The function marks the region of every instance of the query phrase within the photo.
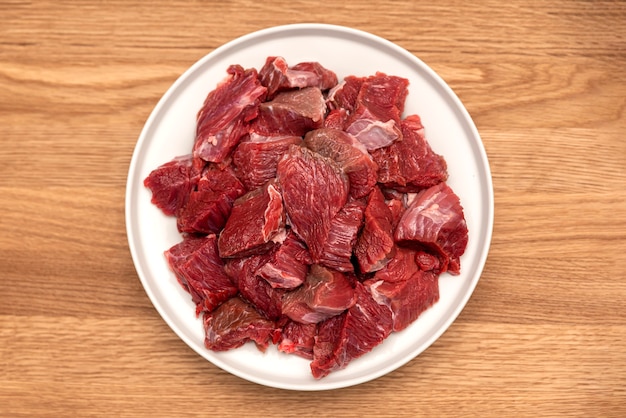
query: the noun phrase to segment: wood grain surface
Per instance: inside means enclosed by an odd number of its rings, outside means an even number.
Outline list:
[[[164,1],[0,1],[0,416],[494,416],[626,416],[626,3],[622,1],[438,1],[346,1],[334,6],[314,1]],[[263,27],[300,22],[334,23],[365,30],[393,41],[422,59],[448,82],[476,121],[490,161],[495,191],[495,226],[488,261],[474,295],[455,323],[424,353],[396,371],[366,384],[333,391],[304,393],[261,387],[226,373],[194,353],[167,327],[144,292],[130,257],[125,230],[124,207],[125,184],[130,159],[141,128],[162,94],[190,65],[225,42]]]

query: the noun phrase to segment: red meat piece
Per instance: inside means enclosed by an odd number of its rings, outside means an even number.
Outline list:
[[[222,257],[241,257],[266,251],[284,238],[285,222],[282,198],[276,186],[272,181],[264,186],[249,192],[235,201],[230,215],[220,235],[218,242],[219,252]]]
[[[438,274],[441,272],[441,267],[440,263],[439,258],[434,255],[424,251],[417,251],[415,256],[415,260],[421,271],[431,271]]]
[[[347,111],[343,108],[334,109],[329,111],[324,120],[323,127],[326,128],[336,129],[342,131],[344,130],[344,127],[349,115]]]
[[[379,167],[378,180],[383,186],[403,192],[415,192],[430,187],[446,180],[448,176],[446,162],[441,156],[433,152],[430,146],[424,137],[424,133],[420,118],[416,115],[411,115],[401,122],[403,140],[394,143],[387,147],[371,151],[371,155]]]
[[[319,87],[323,92],[330,89],[337,85],[338,81],[337,74],[333,71],[328,69],[323,66],[318,62],[301,62],[291,67],[291,70],[295,72],[296,71],[304,73],[315,73],[318,77],[318,83],[309,85]]]
[[[381,280],[392,283],[406,281],[413,275],[420,270],[420,268],[416,260],[417,251],[413,249],[400,246],[396,246],[394,250],[394,255],[384,267],[376,272],[374,276],[375,281]]]
[[[205,243],[206,237],[202,236],[185,235],[183,240],[163,253],[170,268],[174,272],[177,279],[180,284],[185,290],[191,294],[193,302],[197,304],[202,300],[201,295],[188,285],[186,280],[179,270],[179,266],[184,265],[186,261],[190,258],[193,253],[197,250]]]
[[[408,92],[408,79],[387,75],[380,72],[365,79],[361,85],[354,110],[350,115],[346,124],[346,131],[356,137],[368,150],[372,150],[387,146],[398,140],[402,140],[402,133],[400,127],[400,121],[404,106],[404,102]]]
[[[346,133],[347,132],[356,138],[369,150],[373,150],[390,145],[397,140],[401,140],[402,134],[397,122],[392,119],[383,122],[370,113],[367,108],[361,107],[359,113],[354,113],[354,116],[347,123]]]
[[[301,144],[302,138],[298,136],[261,136],[252,132],[247,138],[241,141],[233,153],[232,161],[235,173],[248,190],[252,190],[263,185],[276,176],[276,167],[279,160],[292,144]]]
[[[330,372],[344,368],[353,360],[369,352],[391,334],[393,324],[391,311],[387,306],[378,304],[362,283],[357,281],[355,291],[357,297],[355,305],[342,314],[329,319],[318,325],[318,333],[314,347],[314,358],[310,365],[313,376],[317,379],[327,376]]]
[[[284,294],[282,308],[283,314],[295,321],[302,323],[317,323],[328,318],[339,314],[355,304],[355,293],[351,281],[342,273],[313,264],[304,284],[296,290]]]
[[[257,71],[253,69],[244,70],[240,65],[232,65],[227,69],[228,76],[218,84],[216,88],[209,93],[197,116],[197,122],[196,137],[193,149],[193,155],[206,161],[220,163],[230,154],[240,139],[248,130],[248,123],[257,116],[259,104],[264,100],[267,89],[260,84],[257,77]]]
[[[393,255],[395,249],[392,225],[393,220],[391,211],[385,202],[384,197],[379,188],[374,188],[374,190],[370,193],[364,215],[365,223],[360,235],[354,248],[354,253],[358,262],[361,273],[369,273],[379,270],[385,266]]]
[[[258,108],[258,115],[251,127],[251,131],[264,135],[289,135],[302,136],[308,131],[322,126],[326,110],[325,100],[321,91],[318,87],[308,87],[303,89],[281,92],[271,101],[260,104]]]
[[[363,224],[363,216],[366,205],[362,200],[356,200],[347,203],[332,220],[329,234],[324,246],[320,261],[321,265],[343,272],[354,272],[354,266],[352,263],[352,253],[357,240],[359,230]]]
[[[441,183],[419,193],[403,214],[395,230],[394,237],[396,241],[413,245],[418,248],[435,251],[441,262],[440,272],[448,271],[452,274],[460,274],[460,257],[465,251],[468,240],[468,231],[463,211],[459,198],[446,183]]]
[[[329,91],[327,102],[330,109],[344,109],[349,113],[353,113],[357,104],[357,99],[363,83],[367,77],[346,76],[342,82],[338,84]]]
[[[203,312],[210,312],[223,302],[237,293],[237,288],[225,272],[223,263],[217,252],[217,239],[215,235],[210,235],[204,238],[198,238],[188,237],[165,252],[167,262],[181,284],[191,295],[196,307],[196,314]]]
[[[352,136],[340,130],[328,128],[322,128],[307,133],[305,137],[305,145],[310,149],[337,162],[347,175],[350,182],[350,195],[357,199],[367,196],[377,182],[377,173],[378,167],[370,155],[362,144]]]
[[[317,328],[316,324],[304,324],[289,320],[282,330],[281,339],[277,347],[279,351],[290,354],[294,354],[309,360],[313,360],[313,349]]]
[[[277,178],[281,188],[285,207],[293,231],[302,239],[309,249],[314,263],[319,261],[331,227],[332,220],[347,201],[349,185],[349,181],[341,169],[336,163],[306,148],[292,145],[277,166]]]
[[[391,213],[393,219],[392,224],[394,231],[399,220],[403,213],[406,208],[402,201],[394,198],[386,200],[386,203]]]
[[[194,169],[193,159],[191,155],[176,158],[160,166],[149,174],[144,181],[144,186],[148,188],[152,193],[151,202],[163,211],[163,213],[169,216],[177,215],[185,204],[192,189],[197,182],[200,174],[198,170]]]
[[[390,282],[384,280],[370,279],[364,283],[369,289],[374,299],[380,304],[386,306],[392,311],[393,325],[393,331],[400,331],[404,329],[419,317],[420,314],[437,302],[439,298],[438,275],[432,272],[424,272],[418,270],[406,280]]]
[[[204,315],[203,322],[205,333],[205,345],[208,349],[216,351],[224,351],[240,347],[249,341],[253,341],[259,350],[265,351],[269,344],[276,342],[280,334],[280,330],[276,328],[275,323],[263,317],[250,305],[238,297],[234,297],[225,302],[213,312]]]
[[[215,165],[209,165],[198,182],[197,189],[191,192],[187,202],[178,215],[177,224],[179,231],[190,233],[217,233],[222,229],[230,215],[233,203],[236,199],[245,193],[245,189],[230,167],[221,169]]]
[[[173,246],[165,252],[165,255],[169,265],[175,273],[178,273],[177,268],[188,260],[190,256],[204,244],[208,241],[206,236],[184,235],[183,240]]]
[[[268,88],[268,98],[273,98],[276,92],[298,88],[301,89],[307,87],[318,87],[322,90],[329,89],[337,84],[337,77],[335,73],[325,68],[316,62],[305,62],[297,64],[290,68],[284,58],[280,57],[268,57],[264,65],[259,72],[259,78],[262,84]]]
[[[257,270],[256,274],[266,280],[272,287],[277,288],[293,289],[303,283],[306,277],[308,271],[308,267],[311,263],[310,256],[306,247],[295,235],[290,229],[285,239],[281,245],[271,254],[271,259]]]
[[[272,320],[276,320],[280,318],[282,314],[282,297],[285,290],[272,288],[268,282],[258,276],[255,272],[270,259],[270,254],[262,254],[242,258],[226,260],[224,268],[226,272],[237,286],[241,297],[250,303],[263,315],[267,318]]]

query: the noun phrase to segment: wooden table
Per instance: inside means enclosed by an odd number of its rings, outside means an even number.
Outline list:
[[[389,2],[349,1],[332,6],[310,1],[233,1],[179,2],[165,1],[0,2],[0,416],[288,416],[317,414],[331,416],[534,416],[539,415],[626,416],[626,2],[489,1],[477,6],[458,1],[418,2],[400,0]],[[140,283],[130,257],[124,223],[125,183],[131,155],[142,126],[161,95],[189,65],[225,42],[260,28],[296,22],[320,22],[350,26],[385,37],[420,57],[450,84],[474,118],[489,156],[495,189],[495,225],[489,258],[476,291],[457,321],[424,353],[396,371],[369,383],[334,391],[303,393],[263,387],[230,375],[203,359],[178,339],[154,309]]]

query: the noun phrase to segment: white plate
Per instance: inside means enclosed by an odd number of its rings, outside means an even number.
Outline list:
[[[265,29],[236,39],[215,50],[197,62],[178,79],[159,101],[142,130],[131,161],[126,189],[126,220],[129,245],[135,266],[145,290],[158,312],[177,335],[196,352],[217,366],[237,376],[262,385],[295,390],[327,390],[359,384],[387,374],[408,362],[427,348],[449,327],[467,303],[480,277],[490,245],[493,222],[493,189],[487,157],[475,125],[459,99],[436,73],[409,52],[386,40],[368,33],[344,27],[319,24],[296,24]],[[232,64],[260,69],[267,56],[282,56],[292,65],[302,61],[316,61],[336,72],[340,80],[347,75],[368,76],[378,71],[407,78],[410,82],[405,114],[417,113],[421,116],[430,145],[448,161],[449,184],[458,195],[464,208],[469,231],[469,245],[461,260],[461,274],[455,277],[444,273],[440,278],[440,300],[404,331],[393,334],[373,351],[350,363],[346,369],[334,372],[319,381],[311,376],[308,361],[295,356],[280,353],[272,346],[263,354],[250,343],[239,349],[218,353],[207,350],[203,345],[204,335],[200,318],[196,319],[191,298],[180,286],[166,264],[162,252],[181,240],[174,218],[166,217],[150,202],[151,194],[141,183],[151,170],[177,156],[190,153],[194,139],[196,115],[206,96],[226,74],[227,67]]]

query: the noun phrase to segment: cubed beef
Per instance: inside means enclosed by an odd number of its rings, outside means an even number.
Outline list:
[[[318,87],[308,87],[303,89],[281,92],[271,101],[262,103],[258,108],[258,116],[252,124],[252,131],[262,135],[288,135],[303,136],[308,131],[322,126],[326,110],[326,106],[322,92]]]
[[[344,80],[331,89],[328,94],[327,102],[330,109],[344,109],[349,113],[353,113],[357,105],[357,99],[363,83],[366,79],[366,77],[351,76],[344,77]]]
[[[218,233],[224,226],[236,199],[245,193],[245,189],[232,170],[228,167],[222,169],[214,165],[209,165],[198,182],[197,189],[190,193],[187,202],[180,211],[176,220],[179,231],[190,233],[202,233],[207,234]]]
[[[291,230],[289,230],[284,241],[278,247],[273,250],[267,263],[266,263],[257,270],[256,274],[266,280],[272,287],[277,288],[292,289],[303,283],[306,277],[308,271],[308,267],[311,263],[310,256],[306,247],[296,236]]]
[[[353,280],[349,280],[343,273],[314,264],[311,268],[303,285],[295,290],[287,292],[283,295],[282,313],[295,321],[302,323],[316,323],[333,316],[337,315],[352,306],[355,302],[355,295],[353,287]]]
[[[305,137],[305,145],[310,149],[337,162],[347,175],[350,182],[350,195],[357,199],[367,196],[372,189],[376,185],[378,167],[362,144],[352,136],[343,131],[337,129],[323,128],[308,132]]]
[[[316,324],[304,324],[289,320],[282,330],[281,338],[277,347],[279,351],[290,354],[294,354],[309,360],[313,360],[313,349],[317,327]]]
[[[284,238],[285,228],[285,221],[282,198],[274,182],[270,182],[265,185],[246,194],[235,201],[230,215],[220,235],[218,242],[219,252],[222,257],[241,257],[266,251]]]
[[[267,89],[261,85],[257,77],[257,71],[253,69],[244,70],[240,65],[232,65],[227,70],[228,76],[218,84],[216,88],[209,93],[197,116],[197,122],[196,137],[193,149],[193,155],[206,161],[220,163],[230,154],[240,139],[248,130],[248,123],[257,116],[259,104],[264,100]]]
[[[407,280],[420,269],[419,265],[417,264],[416,257],[418,252],[414,249],[395,245],[394,254],[386,265],[375,273],[374,279],[379,280],[383,280],[389,282],[399,282]]]
[[[292,145],[289,150],[279,162],[277,168],[277,178],[281,188],[285,207],[293,231],[302,239],[309,249],[314,262],[319,262],[324,246],[329,234],[332,220],[345,204],[348,198],[349,182],[346,176],[338,165],[333,161],[303,147]]]
[[[329,111],[324,120],[323,128],[328,128],[335,129],[343,131],[346,122],[348,118],[349,114],[347,110],[343,108],[339,108],[337,109],[333,109]]]
[[[183,240],[165,252],[167,263],[196,306],[196,315],[203,316],[206,348],[218,351],[236,348],[252,340],[262,352],[272,343],[281,351],[308,359],[316,380],[343,368],[381,343],[391,332],[404,330],[439,299],[439,273],[460,273],[460,259],[467,246],[468,232],[460,200],[447,185],[446,161],[429,147],[419,115],[403,116],[409,80],[379,72],[368,77],[348,76],[339,84],[335,73],[316,62],[302,62],[290,67],[282,57],[270,56],[259,72],[232,64],[225,78],[208,94],[197,115],[196,136],[190,156],[179,157],[153,170],[143,182],[152,193],[152,202],[167,215],[174,215]]]
[[[416,252],[415,260],[421,271],[431,271],[438,274],[441,272],[441,264],[439,258],[433,254],[422,250]]]
[[[300,89],[308,87],[317,87],[322,90],[326,90],[335,86],[338,80],[336,74],[332,71],[325,68],[316,62],[303,62],[290,67],[288,65],[284,58],[271,56],[266,59],[265,65],[259,70],[259,78],[261,82],[268,90],[268,98],[272,99],[277,92],[299,88]]]
[[[352,262],[353,249],[357,241],[358,234],[363,224],[363,216],[366,204],[363,200],[355,200],[347,203],[336,215],[331,222],[331,226],[329,234],[323,248],[319,263],[327,267],[343,272],[354,272],[354,266]]]
[[[361,273],[369,273],[379,270],[385,266],[393,255],[395,247],[393,237],[392,220],[392,215],[379,188],[374,188],[370,194],[364,216],[365,222],[354,249],[354,253],[358,262]]]
[[[468,240],[468,231],[463,211],[459,198],[445,182],[439,184],[420,192],[403,214],[395,230],[394,237],[396,241],[419,248],[434,251],[439,256],[441,263],[439,270],[443,272],[447,271],[453,274],[460,274],[460,257],[465,251]]]
[[[204,238],[186,237],[182,242],[175,245],[165,252],[165,257],[178,280],[191,295],[196,307],[196,313],[209,312],[213,310],[223,302],[237,293],[237,288],[225,272],[223,263],[217,251],[217,236],[209,235]]]
[[[391,188],[403,192],[415,192],[430,187],[446,180],[448,176],[446,161],[439,155],[434,153],[425,138],[420,118],[413,114],[401,122],[401,126],[403,134],[403,140],[394,143],[387,147],[371,151],[371,155],[379,167],[378,180],[384,187]]]
[[[302,138],[298,136],[264,136],[252,133],[241,141],[233,153],[232,161],[235,173],[240,180],[249,191],[261,186],[276,176],[276,167],[279,160],[292,144],[301,144]]]
[[[333,371],[343,369],[353,360],[369,352],[391,334],[393,324],[392,313],[389,308],[376,302],[368,290],[358,281],[355,288],[356,304],[342,314],[331,318],[318,325],[318,334],[315,341],[314,350],[314,358],[310,365],[313,376],[318,380]]]
[[[404,101],[408,93],[408,79],[387,75],[380,72],[365,79],[361,84],[354,109],[351,113],[346,124],[346,131],[356,137],[368,150],[372,150],[387,146],[402,139],[402,132],[400,126],[400,122],[404,106]]]
[[[269,344],[277,341],[281,331],[275,327],[275,323],[263,317],[250,305],[238,297],[233,297],[218,307],[214,312],[205,314],[203,320],[205,332],[205,345],[208,349],[216,351],[224,351],[240,347],[249,341],[253,341],[261,351],[265,351]]]
[[[144,186],[148,188],[152,193],[151,202],[163,211],[163,213],[169,216],[177,215],[186,203],[190,192],[197,182],[199,177],[199,170],[194,170],[193,159],[191,155],[176,158],[160,166],[149,174],[144,181]]]
[[[291,70],[295,72],[306,73],[315,73],[318,77],[318,82],[315,84],[310,84],[307,86],[314,86],[318,87],[323,91],[327,91],[336,86],[338,82],[338,78],[335,72],[322,66],[319,62],[300,62],[291,67]]]
[[[282,289],[275,289],[271,287],[269,283],[256,274],[259,268],[270,260],[270,254],[262,254],[241,258],[225,260],[225,270],[237,287],[241,297],[251,304],[262,314],[267,318],[272,320],[276,320],[280,318],[282,314],[282,296],[284,292]]]
[[[400,331],[404,329],[419,317],[420,314],[437,302],[439,298],[438,275],[432,272],[426,272],[418,270],[408,278],[404,280],[391,282],[374,278],[364,282],[365,286],[368,287],[374,299],[380,304],[386,306],[392,311],[393,325],[393,331]]]

